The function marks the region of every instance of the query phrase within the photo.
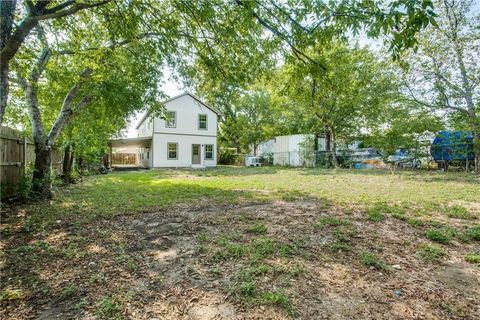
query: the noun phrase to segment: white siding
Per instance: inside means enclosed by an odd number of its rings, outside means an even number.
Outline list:
[[[156,116],[149,126],[148,122],[152,117],[147,118],[138,128],[138,136],[149,136],[153,135],[149,159],[144,158],[142,162],[145,166],[152,167],[192,167],[192,144],[197,144],[201,145],[201,164],[193,166],[204,167],[213,167],[217,165],[217,114],[208,108],[188,94],[184,94],[165,103],[166,111],[176,111],[176,127],[166,127],[166,121]],[[167,148],[168,143],[177,143],[177,159],[168,159]],[[214,160],[205,160],[204,144],[212,144],[214,147]],[[203,114],[207,116],[207,129],[199,129],[199,115]],[[146,154],[145,149],[139,152]]]
[[[217,114],[187,94],[174,100],[170,101],[165,104],[167,110],[176,112],[176,128],[167,128],[164,120],[160,118],[155,118],[155,133],[165,133],[188,134],[207,136],[217,136]],[[198,129],[198,118],[199,114],[207,114],[207,129]]]
[[[154,151],[153,164],[154,167],[192,167],[192,144],[201,144],[201,166],[209,167],[213,167],[217,165],[217,144],[216,137],[170,134],[163,134],[155,133],[153,137],[153,147]],[[168,160],[167,149],[167,143],[177,143],[177,159],[173,160]],[[205,160],[204,144],[210,144],[214,145],[214,160]]]
[[[151,117],[148,117],[139,127],[137,130],[137,136],[140,137],[147,137],[152,136],[153,132],[153,122]]]

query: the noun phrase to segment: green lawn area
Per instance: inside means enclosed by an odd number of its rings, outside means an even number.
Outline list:
[[[37,223],[50,223],[69,215],[74,215],[77,221],[89,221],[97,217],[106,217],[120,214],[151,211],[174,204],[236,204],[248,201],[265,201],[278,199],[291,200],[302,198],[315,198],[346,207],[367,207],[385,203],[398,205],[420,211],[448,211],[448,206],[473,208],[479,210],[478,205],[480,194],[480,179],[470,174],[415,171],[401,171],[394,174],[388,171],[372,170],[368,171],[311,169],[297,169],[270,167],[252,168],[220,167],[216,169],[200,170],[156,170],[132,172],[117,172],[86,178],[84,182],[58,191],[54,200],[48,204],[32,205],[28,210],[33,213],[32,219]]]
[[[46,202],[28,202],[5,206],[2,218],[0,245],[0,270],[3,279],[0,293],[0,319],[202,319],[206,318],[315,319],[418,319],[419,313],[428,319],[473,319],[480,311],[480,185],[478,177],[461,173],[368,171],[280,168],[246,168],[220,167],[208,170],[157,170],[113,173],[85,178],[82,182],[66,187],[59,187],[53,200]]]

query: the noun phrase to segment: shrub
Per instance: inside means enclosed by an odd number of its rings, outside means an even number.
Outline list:
[[[218,157],[218,163],[224,165],[232,165],[236,164],[237,156],[236,152],[232,149],[228,148],[219,148]]]
[[[420,258],[427,261],[437,261],[439,260],[446,255],[445,251],[439,246],[434,244],[423,244],[420,248],[420,249],[417,253]]]

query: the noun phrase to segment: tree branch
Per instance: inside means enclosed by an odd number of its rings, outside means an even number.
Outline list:
[[[48,135],[47,142],[48,145],[53,145],[61,132],[63,128],[69,121],[74,111],[73,104],[79,93],[81,88],[85,82],[86,79],[90,78],[93,72],[92,68],[87,68],[81,73],[80,77],[81,79],[74,85],[72,87],[65,97],[63,102],[61,110],[57,118]],[[91,101],[91,96],[87,96],[83,98],[77,106],[78,107],[82,108]]]
[[[305,62],[300,56],[304,58],[313,64],[319,67],[323,70],[326,70],[326,67],[316,61],[304,53],[299,49],[290,41],[288,36],[283,34],[275,27],[268,21],[260,17],[254,10],[249,8],[245,3],[245,1],[240,0],[236,0],[236,3],[246,9],[251,11],[251,13],[257,21],[267,29],[284,41],[288,44],[295,54],[301,61]]]
[[[73,2],[74,4],[70,8],[63,10],[62,10],[55,12],[43,14],[35,17],[38,20],[43,20],[50,19],[59,18],[71,15],[81,10],[86,9],[98,7],[108,3],[112,1],[113,0],[105,0],[95,3],[88,4],[86,3],[77,3]]]

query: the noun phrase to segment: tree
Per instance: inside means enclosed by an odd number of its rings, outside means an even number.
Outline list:
[[[327,148],[331,153],[333,165],[337,167],[339,165],[336,152],[338,141],[346,142],[360,134],[361,129],[365,127],[368,121],[373,121],[380,116],[382,110],[392,102],[396,94],[395,86],[391,75],[384,71],[386,67],[385,63],[379,62],[377,57],[366,49],[350,48],[342,41],[336,40],[310,49],[311,55],[326,66],[327,71],[320,71],[307,65],[293,61],[287,63],[278,75],[284,80],[276,81],[286,83],[283,87],[277,87],[278,94],[285,95],[295,102],[298,109],[303,109],[299,113],[308,114],[314,119],[311,123],[311,127],[308,131],[319,135],[324,131],[327,141]]]
[[[422,33],[419,39],[419,49],[417,53],[413,53],[404,61],[409,64],[405,77],[405,89],[412,102],[428,107],[434,112],[447,113],[456,124],[460,118],[473,133],[476,158],[475,164],[476,170],[480,170],[480,82],[480,61],[478,53],[480,49],[480,16],[473,14],[472,1],[466,0],[452,1],[440,0],[435,2],[439,16],[436,24],[431,26]]]
[[[357,31],[363,26],[368,26],[371,35],[389,34],[392,52],[415,44],[413,35],[433,19],[430,1],[411,1],[403,0],[384,6],[368,1],[342,1],[328,6],[321,1],[313,5],[307,0],[298,8],[287,3],[263,2],[192,2],[177,0],[162,2],[101,1],[81,2],[68,0],[64,2],[44,1],[27,1],[25,7],[2,4],[2,74],[2,97],[1,122],[8,100],[8,80],[16,81],[23,91],[25,105],[29,111],[32,133],[36,146],[36,159],[33,185],[36,192],[46,196],[50,195],[50,165],[51,148],[75,116],[108,96],[109,79],[112,67],[119,70],[117,80],[132,70],[138,71],[137,66],[144,67],[139,57],[156,62],[156,68],[136,74],[142,83],[149,83],[150,87],[139,87],[150,98],[159,94],[151,80],[158,79],[158,67],[166,64],[173,67],[183,78],[194,79],[196,66],[229,84],[242,86],[255,76],[251,69],[263,66],[263,57],[278,48],[287,49],[297,59],[320,70],[326,69],[320,62],[310,57],[305,51],[321,37],[333,32]],[[53,102],[43,98],[48,96],[46,88],[53,83],[60,87]],[[127,112],[148,106],[142,99],[139,103],[128,105]],[[54,60],[63,62],[66,67],[49,68]],[[128,55],[135,46],[137,55]],[[52,82],[49,77],[55,74],[59,77]],[[10,77],[13,64],[15,77]],[[127,81],[129,90],[134,85]],[[51,115],[47,120],[44,113]],[[122,84],[121,80],[112,83]]]
[[[274,125],[275,118],[274,110],[271,105],[271,101],[268,92],[258,90],[256,91],[248,92],[241,98],[237,117],[238,119],[240,142],[244,150],[249,151],[253,148],[253,154],[257,156],[257,149],[259,144],[264,141],[273,136],[272,129]]]
[[[75,0],[58,3],[48,0],[37,1],[34,5],[33,1],[24,1],[25,7],[18,7],[16,0],[0,1],[0,15],[1,19],[0,28],[0,123],[1,127],[6,109],[8,100],[10,63],[31,32],[37,27],[40,21],[51,20],[73,15],[82,10],[95,8],[111,2],[111,0],[95,1],[88,3],[77,3]]]

